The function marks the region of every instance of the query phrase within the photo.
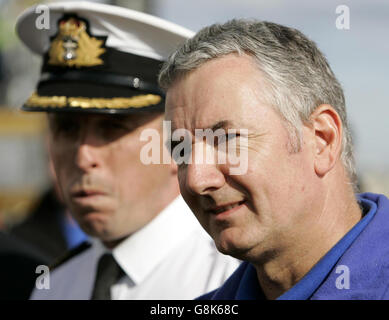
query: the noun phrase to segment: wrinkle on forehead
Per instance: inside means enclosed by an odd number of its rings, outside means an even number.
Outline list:
[[[251,57],[245,56],[228,55],[223,57],[212,60],[205,63],[196,70],[192,71],[176,80],[172,87],[168,90],[167,109],[167,119],[172,121],[172,129],[177,128],[184,128],[193,132],[195,128],[201,129],[210,128],[217,122],[227,120],[233,120],[237,125],[242,120],[249,119],[254,117],[261,113],[256,108],[258,104],[263,104],[263,77]]]

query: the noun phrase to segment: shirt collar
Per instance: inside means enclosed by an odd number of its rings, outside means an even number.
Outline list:
[[[111,251],[113,255],[120,266],[131,279],[136,284],[140,283],[168,254],[197,228],[200,225],[180,195],[155,217],[152,221],[123,241]]]
[[[243,274],[242,278],[237,290],[236,294],[234,298],[236,300],[267,300],[259,284],[256,271],[254,266],[250,263],[246,263],[245,270]]]
[[[374,216],[377,210],[377,205],[372,201],[358,196],[358,200],[363,207],[366,208],[367,213],[327,254],[294,286],[278,298],[277,300],[305,300],[312,296],[313,294],[320,286],[337,262],[358,236],[365,228]]]

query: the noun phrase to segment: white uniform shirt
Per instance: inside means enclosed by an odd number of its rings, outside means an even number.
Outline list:
[[[180,196],[175,200],[148,224],[122,242],[112,250],[112,254],[126,274],[115,284],[111,288],[111,296],[113,300],[128,299],[192,299],[219,287],[226,279],[239,265],[239,261],[218,252],[213,241],[200,225],[186,204]],[[102,254],[108,251],[98,239],[92,239],[92,247],[74,257],[50,273],[50,289],[34,289],[31,299],[90,299],[93,288],[98,260]]]

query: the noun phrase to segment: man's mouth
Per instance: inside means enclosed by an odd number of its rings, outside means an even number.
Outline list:
[[[104,200],[105,202],[107,193],[97,189],[92,189],[88,188],[88,189],[84,188],[86,189],[78,189],[74,190],[71,192],[71,196],[72,202],[78,205],[79,206],[95,206],[102,203],[100,202]]]
[[[82,189],[84,190],[79,190],[71,193],[72,197],[77,198],[91,197],[92,196],[105,195],[105,193],[101,191],[95,190],[86,190]]]
[[[222,213],[230,213],[236,210],[243,205],[246,201],[247,200],[242,200],[242,201],[231,203],[220,205],[214,206],[206,210],[206,212],[216,215],[218,215]]]

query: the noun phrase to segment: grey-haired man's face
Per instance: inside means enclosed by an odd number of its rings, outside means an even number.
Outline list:
[[[248,259],[260,256],[264,252],[276,246],[276,242],[292,237],[308,223],[310,218],[308,213],[312,205],[307,199],[312,198],[316,190],[309,187],[316,177],[312,169],[312,155],[309,148],[303,148],[299,153],[291,153],[289,146],[289,135],[282,119],[272,108],[263,102],[263,77],[249,56],[226,55],[227,56],[210,61],[183,77],[176,80],[167,92],[166,111],[165,118],[172,121],[172,130],[183,128],[193,133],[197,129],[211,128],[220,123],[227,129],[236,129],[238,136],[241,129],[248,129],[248,145],[239,148],[247,148],[248,160],[247,172],[241,175],[230,175],[230,163],[185,163],[178,166],[178,175],[181,193],[202,225],[213,238],[219,250],[242,259]],[[205,148],[205,141],[193,139],[192,149]]]

